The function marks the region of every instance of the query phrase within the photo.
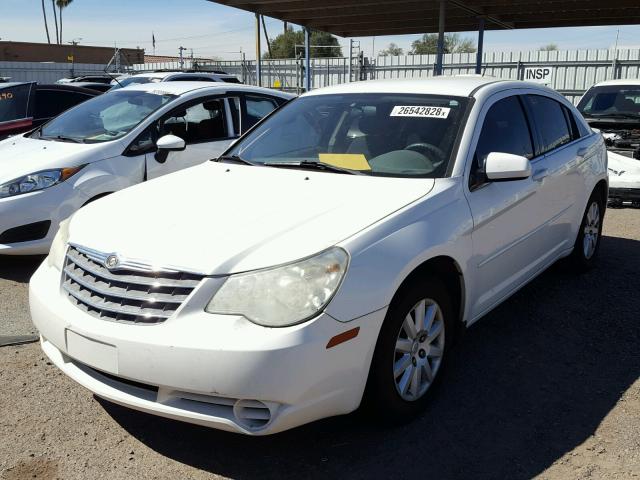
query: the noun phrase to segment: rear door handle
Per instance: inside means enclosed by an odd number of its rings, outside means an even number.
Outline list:
[[[531,178],[535,181],[542,181],[548,174],[548,169],[544,168],[543,168],[536,170]]]
[[[589,149],[585,147],[581,148],[577,151],[577,157],[582,158],[584,158],[588,152]]]

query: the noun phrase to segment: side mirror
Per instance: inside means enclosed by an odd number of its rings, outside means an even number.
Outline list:
[[[186,146],[185,141],[181,138],[174,135],[169,134],[160,138],[156,143],[158,150],[171,151],[181,151],[185,150]]]
[[[530,161],[526,157],[502,152],[491,152],[487,157],[485,163],[485,173],[487,178],[491,181],[503,181],[522,180],[531,177],[531,168]]]

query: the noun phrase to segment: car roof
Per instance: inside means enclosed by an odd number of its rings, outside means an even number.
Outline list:
[[[202,71],[185,72],[179,71],[157,71],[153,72],[148,72],[140,73],[132,75],[134,77],[163,78],[176,75],[179,76],[181,75],[188,76],[200,75],[200,76],[223,77],[229,77],[234,76],[226,73]]]
[[[494,77],[477,75],[459,75],[457,76],[442,76],[414,79],[395,79],[362,81],[342,84],[311,91],[302,96],[334,94],[359,93],[389,93],[446,95],[467,97],[473,95],[485,86],[493,85],[495,90],[502,90],[512,88],[535,88],[545,91],[553,91],[539,84],[528,82],[499,79]]]
[[[160,91],[175,95],[182,95],[195,90],[209,89],[214,93],[219,90],[224,91],[230,90],[262,93],[286,99],[294,98],[295,95],[277,90],[247,85],[239,84],[209,82],[201,81],[171,81],[167,82],[136,84],[127,85],[123,90],[129,91],[134,90],[155,92]]]
[[[618,79],[614,80],[610,80],[601,82],[596,84],[592,87],[608,86],[623,85],[627,85],[640,86],[640,79]]]

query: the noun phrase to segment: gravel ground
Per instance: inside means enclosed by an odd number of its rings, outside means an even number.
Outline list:
[[[171,421],[131,411],[96,398],[50,366],[37,344],[0,347],[0,477],[4,480],[35,478],[43,479],[130,478],[140,479],[213,478],[305,478],[328,477],[357,478],[510,478],[636,478],[640,476],[640,284],[640,210],[623,209],[607,212],[599,269],[579,277],[556,265],[471,329],[456,350],[440,391],[422,417],[403,427],[383,427],[357,414],[330,419],[268,438],[249,438]],[[26,309],[26,282],[37,264],[37,258],[22,262],[12,261],[0,267],[0,335],[32,333]]]

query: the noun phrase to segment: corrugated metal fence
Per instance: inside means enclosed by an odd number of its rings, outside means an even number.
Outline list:
[[[640,49],[621,49],[617,50],[580,50],[485,53],[483,60],[483,74],[501,78],[522,79],[527,67],[550,67],[552,71],[551,86],[574,101],[588,88],[595,83],[614,78],[640,78]],[[395,78],[424,78],[434,75],[435,55],[408,55],[401,57],[353,58],[351,80]],[[299,59],[265,60],[262,64],[262,85],[298,92],[302,91],[304,72],[303,62]],[[71,64],[0,62],[0,76],[8,76],[17,81],[34,80],[41,82],[53,82],[60,78],[70,76]],[[322,58],[312,60],[312,88],[319,88],[349,81],[349,58]],[[198,68],[204,70],[222,70],[235,75],[245,83],[256,84],[256,61],[225,61],[195,64],[185,59],[184,68]],[[444,71],[446,75],[475,73],[475,54],[447,54],[444,60]],[[135,71],[145,71],[157,69],[181,69],[177,62],[134,65]],[[73,68],[75,75],[103,71],[104,65],[74,64]]]

